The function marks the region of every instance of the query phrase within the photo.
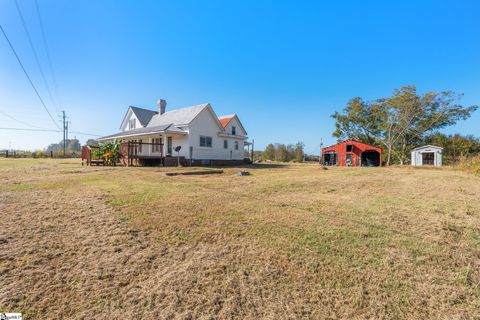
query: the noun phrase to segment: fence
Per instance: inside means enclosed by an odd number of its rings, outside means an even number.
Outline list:
[[[50,151],[33,151],[11,150],[0,150],[0,158],[64,158],[63,150]],[[66,158],[78,158],[80,155],[80,151],[67,151],[65,155]]]

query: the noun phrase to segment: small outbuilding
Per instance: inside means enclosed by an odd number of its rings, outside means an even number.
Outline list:
[[[411,162],[412,166],[435,166],[439,167],[442,166],[442,152],[443,148],[441,147],[430,145],[420,147],[416,148],[411,151]]]
[[[340,142],[336,144],[322,149],[322,153],[321,164],[327,166],[364,166],[368,167],[375,166],[381,166],[382,162],[382,149],[377,147],[353,140],[345,140],[347,141]]]

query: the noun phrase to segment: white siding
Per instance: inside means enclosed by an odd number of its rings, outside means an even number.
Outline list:
[[[243,140],[236,139],[219,136],[221,129],[212,114],[206,108],[190,123],[189,130],[189,142],[193,149],[192,158],[202,160],[243,160]],[[200,136],[207,136],[212,137],[212,147],[200,147]],[[239,149],[235,151],[235,145],[234,141],[239,141]],[[224,149],[224,140],[228,140],[228,149]]]
[[[442,166],[442,148],[433,146],[427,146],[425,147],[419,148],[412,150],[411,155],[411,165],[414,166],[422,166],[423,164],[423,159],[422,154],[425,153],[434,153],[434,166],[438,166],[438,167]]]
[[[133,129],[142,128],[140,122],[136,116],[135,113],[130,110],[129,109],[126,120],[123,124],[121,131],[127,131]],[[129,122],[131,119],[135,119],[135,128],[129,128]]]
[[[246,132],[243,130],[241,125],[235,116],[227,125],[225,128],[226,133],[228,134],[232,134],[232,127],[235,126],[236,128],[236,135],[245,136],[246,136]]]

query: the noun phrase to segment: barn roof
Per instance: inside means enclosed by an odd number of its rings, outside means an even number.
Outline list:
[[[346,140],[339,142],[336,144],[326,147],[323,148],[324,151],[329,151],[327,150],[334,149],[336,146],[350,144],[354,145],[360,149],[364,151],[369,150],[375,150],[380,152],[383,150],[380,148],[375,146],[360,142],[355,140],[349,139],[350,140]]]

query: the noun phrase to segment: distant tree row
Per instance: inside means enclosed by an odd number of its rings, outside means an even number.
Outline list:
[[[81,149],[81,145],[78,139],[67,139],[66,142],[66,150],[71,151],[80,151]],[[63,150],[64,145],[63,140],[58,143],[54,143],[49,145],[46,150],[47,151],[56,151]]]
[[[444,148],[442,153],[443,155],[443,162],[446,164],[454,164],[460,161],[473,156],[480,154],[480,138],[475,137],[470,135],[468,136],[463,136],[459,134],[451,135],[447,135],[442,133],[436,132],[426,137],[424,144],[430,144],[440,146]]]
[[[292,161],[296,162],[300,162],[304,161],[304,143],[300,142],[294,144],[289,144],[287,145],[278,143],[272,144],[267,145],[265,149],[261,154],[261,159],[266,160],[271,160],[283,162],[288,162]]]
[[[440,92],[429,92],[425,94],[418,94],[415,86],[406,86],[394,91],[392,96],[385,98],[381,98],[368,102],[359,97],[352,98],[343,110],[332,115],[335,120],[336,129],[332,135],[340,140],[353,139],[366,143],[379,146],[384,150],[387,165],[395,162],[403,164],[409,161],[411,149],[423,144],[432,133],[449,126],[454,125],[457,121],[469,118],[474,111],[478,109],[478,105],[465,107],[458,103],[462,96],[450,91]]]

